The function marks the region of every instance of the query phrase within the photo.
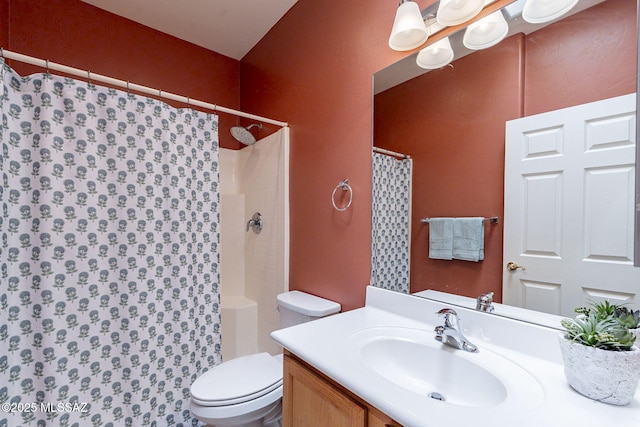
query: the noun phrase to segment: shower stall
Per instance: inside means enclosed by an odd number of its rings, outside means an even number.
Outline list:
[[[289,254],[289,185],[288,181],[289,159],[289,129],[285,128],[256,142],[248,130],[251,126],[241,132],[246,147],[240,150],[220,149],[221,216],[221,289],[222,337],[222,352],[223,360],[262,351],[276,354],[282,350],[269,337],[270,332],[278,328],[278,314],[276,306],[276,295],[288,290]],[[259,234],[246,225],[257,211],[261,214],[263,226]]]

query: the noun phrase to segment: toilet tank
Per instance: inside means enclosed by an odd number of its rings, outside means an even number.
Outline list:
[[[339,303],[299,291],[290,291],[278,295],[277,299],[280,321],[280,327],[284,328],[331,315],[339,312],[341,308]]]

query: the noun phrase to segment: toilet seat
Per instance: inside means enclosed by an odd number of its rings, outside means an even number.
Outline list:
[[[191,386],[191,400],[196,404],[207,407],[215,407],[235,405],[257,399],[268,394],[281,387],[283,382],[282,359],[272,356],[268,353],[259,353],[233,359],[211,368],[204,374],[197,378]]]

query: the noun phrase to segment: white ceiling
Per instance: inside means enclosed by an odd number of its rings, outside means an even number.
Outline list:
[[[85,2],[144,25],[238,60],[242,59],[262,38],[285,13],[295,4],[297,0],[82,0]]]

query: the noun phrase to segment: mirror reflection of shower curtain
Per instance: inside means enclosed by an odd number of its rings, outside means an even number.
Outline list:
[[[193,419],[188,409],[190,383],[205,370],[221,362],[219,295],[219,209],[217,116],[173,107],[153,99],[49,74],[36,74],[22,78],[0,60],[3,90],[0,105],[3,120],[0,137],[0,347],[0,401],[21,404],[25,411],[0,413],[0,425],[192,425]]]
[[[372,234],[371,277],[371,285],[405,293],[409,293],[410,254],[410,226],[411,204],[412,168],[412,159],[400,159],[373,152]]]

